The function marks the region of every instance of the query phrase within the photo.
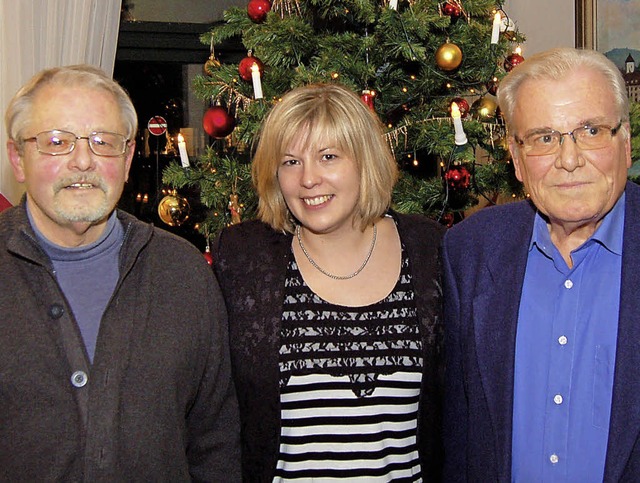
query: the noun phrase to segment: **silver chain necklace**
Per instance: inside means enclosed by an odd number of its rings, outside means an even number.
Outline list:
[[[377,227],[374,222],[373,229],[373,238],[367,255],[361,266],[354,272],[345,276],[340,276],[332,274],[326,271],[319,266],[308,253],[302,241],[300,224],[296,226],[296,236],[300,247],[303,253],[311,265],[326,276],[336,280],[345,280],[353,278],[359,274],[364,269],[371,257],[376,243],[377,235]]]

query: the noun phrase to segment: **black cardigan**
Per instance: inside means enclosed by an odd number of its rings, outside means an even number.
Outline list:
[[[280,326],[284,297],[284,284],[288,262],[292,256],[290,235],[275,231],[265,224],[255,220],[225,228],[217,238],[212,249],[215,270],[225,298],[229,317],[232,366],[239,401],[241,420],[243,481],[268,482],[272,481],[278,458],[280,430],[279,358],[280,340]],[[418,443],[424,481],[440,481],[442,461],[441,428],[442,376],[443,372],[441,298],[439,251],[444,227],[421,215],[403,215],[392,212],[409,258],[424,349],[424,368],[418,420]]]

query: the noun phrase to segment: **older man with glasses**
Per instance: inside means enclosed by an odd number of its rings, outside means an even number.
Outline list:
[[[446,481],[563,482],[640,481],[640,297],[636,294],[640,281],[640,188],[626,181],[631,162],[629,108],[625,83],[616,65],[596,51],[561,48],[536,54],[512,70],[501,82],[497,97],[508,128],[509,146],[517,178],[522,181],[530,199],[480,211],[447,232],[444,243],[446,348],[447,364],[445,417]]]
[[[212,272],[197,249],[184,240],[138,220],[116,208],[134,156],[137,115],[130,99],[121,87],[96,68],[81,65],[42,70],[14,96],[6,112],[8,156],[17,181],[25,184],[26,194],[20,205],[0,213],[0,414],[0,481],[239,481],[239,425],[235,392],[231,379],[225,305]]]

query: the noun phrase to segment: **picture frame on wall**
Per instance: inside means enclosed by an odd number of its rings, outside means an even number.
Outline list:
[[[624,65],[619,65],[626,59],[628,54],[632,54],[636,61],[640,61],[640,30],[637,26],[637,21],[640,16],[640,0],[575,0],[576,24],[575,28],[576,36],[575,43],[577,48],[586,48],[598,50],[606,55],[622,69]],[[619,60],[622,56],[625,59]]]
[[[578,48],[595,49],[596,35],[596,27],[595,22],[596,16],[595,12],[597,0],[575,0],[575,16],[576,20],[575,29],[575,46]]]

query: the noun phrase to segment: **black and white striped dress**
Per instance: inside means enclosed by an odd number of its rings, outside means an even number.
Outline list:
[[[330,482],[335,480],[373,482],[404,481],[422,481],[416,441],[418,404],[422,373],[422,349],[408,260],[403,248],[401,273],[393,292],[383,300],[368,306],[348,307],[328,303],[313,293],[303,280],[294,260],[289,264],[282,324],[280,357],[282,424],[278,463],[274,481],[301,481]]]

